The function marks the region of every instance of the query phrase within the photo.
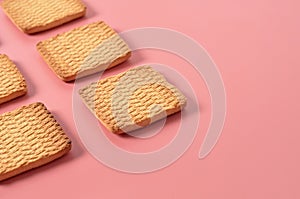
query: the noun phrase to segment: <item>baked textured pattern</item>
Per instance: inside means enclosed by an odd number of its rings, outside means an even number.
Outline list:
[[[117,65],[127,60],[131,54],[129,47],[127,45],[111,27],[101,21],[102,22],[95,22],[72,30],[56,36],[47,40],[38,43],[37,48],[40,53],[49,66],[62,80],[67,81],[75,80],[76,77],[83,77],[98,72]]]
[[[26,94],[27,90],[25,80],[22,75],[19,71],[14,63],[9,59],[7,55],[1,54],[0,55],[0,104],[11,100],[18,97]]]
[[[86,12],[86,8],[84,4],[79,0],[4,0],[1,4],[1,6],[9,18],[24,32],[30,34],[50,29],[70,21],[80,17],[84,16]]]
[[[24,106],[16,110],[0,115],[0,181],[4,180],[11,177],[36,167],[43,165],[56,159],[67,153],[71,148],[71,142],[55,119],[42,103],[34,103],[27,106]]]
[[[108,130],[117,134],[134,130],[140,128],[181,110],[186,105],[186,98],[179,90],[169,83],[167,81],[160,73],[154,70],[149,66],[140,66],[131,69],[123,73],[100,80],[89,85],[79,90],[79,93],[84,102],[87,106]]]

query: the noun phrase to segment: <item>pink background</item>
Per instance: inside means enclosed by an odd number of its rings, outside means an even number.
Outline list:
[[[29,86],[29,95],[0,106],[0,113],[12,110],[22,105],[37,101],[44,102],[64,128],[73,141],[73,149],[67,156],[53,163],[18,176],[5,182],[0,185],[0,198],[89,198],[242,198],[300,198],[299,182],[300,178],[299,142],[300,138],[299,106],[300,94],[299,62],[300,42],[300,3],[296,0],[264,0],[242,1],[238,0],[184,1],[146,1],[134,0],[130,1],[92,0],[84,0],[88,9],[87,16],[58,28],[33,36],[29,36],[19,31],[0,10],[0,53],[5,53],[15,62],[24,75]],[[35,44],[39,41],[59,33],[96,20],[104,20],[119,32],[139,27],[156,26],[174,29],[192,37],[206,48],[218,66],[223,78],[227,93],[227,117],[223,132],[218,143],[210,155],[201,161],[197,158],[199,150],[209,123],[210,115],[210,101],[208,92],[202,79],[191,70],[191,66],[176,56],[165,52],[150,50],[143,50],[133,53],[132,59],[120,67],[106,72],[106,76],[126,70],[130,66],[156,62],[173,66],[185,76],[189,78],[190,82],[197,91],[201,113],[200,127],[195,140],[187,152],[177,161],[169,167],[152,173],[137,175],[118,172],[103,165],[93,158],[86,150],[78,137],[72,115],[72,84],[64,83],[55,76],[36,51]],[[172,137],[172,133],[164,132],[147,142],[110,136],[114,143],[128,150],[137,151],[153,150],[162,146]],[[177,129],[176,124],[170,128]]]

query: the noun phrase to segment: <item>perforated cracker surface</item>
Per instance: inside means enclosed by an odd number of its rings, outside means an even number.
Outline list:
[[[27,89],[25,81],[22,75],[19,71],[16,66],[6,55],[0,54],[0,104],[10,100],[19,96],[24,95],[27,91]]]
[[[33,33],[49,29],[85,15],[86,9],[83,3],[79,0],[5,0],[0,4],[6,13],[15,24],[22,30],[27,33]]]
[[[79,91],[82,98],[85,103],[89,108],[102,123],[107,128],[112,132],[119,133],[131,131],[140,128],[171,114],[180,111],[186,103],[186,99],[180,91],[172,85],[168,83],[164,77],[158,72],[154,70],[149,66],[141,66],[129,70],[125,72],[99,81],[91,84]]]
[[[60,125],[59,125],[51,114],[42,103],[36,103],[22,107],[16,110],[0,115],[0,181],[8,178],[38,166],[40,166],[53,160],[61,156],[70,150],[71,146],[71,142],[64,132]]]
[[[114,66],[126,60],[130,57],[130,50],[127,45],[112,28],[103,22],[95,22],[72,30],[68,32],[58,35],[55,37],[38,43],[37,46],[39,52],[48,64],[59,77],[65,81],[69,81],[73,80],[78,76],[85,76]]]

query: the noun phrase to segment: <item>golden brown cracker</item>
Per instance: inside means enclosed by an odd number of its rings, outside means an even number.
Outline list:
[[[39,32],[47,30],[63,24],[80,17],[84,16],[86,12],[86,8],[84,4],[79,0],[4,0],[1,4],[1,6],[7,15],[20,29],[26,33],[30,34]]]
[[[83,77],[98,72],[117,65],[127,60],[131,56],[130,50],[127,45],[111,27],[101,21],[82,26],[49,39],[38,43],[37,48],[40,53],[49,66],[56,74],[60,78],[65,81],[70,81],[75,80],[76,77]]]
[[[80,94],[84,102],[107,129],[114,133],[121,133],[131,131],[140,128],[181,110],[186,105],[186,98],[179,90],[169,83],[167,81],[160,73],[154,70],[149,66],[141,66],[129,70],[123,73],[100,80],[89,85],[79,91]]]
[[[42,103],[34,103],[0,115],[0,181],[7,179],[26,171],[40,166],[50,162],[66,154],[71,148],[71,142],[61,127],[54,118],[53,116]]]
[[[27,88],[26,83],[24,78],[13,62],[9,59],[7,55],[1,54],[0,55],[0,104],[11,100],[18,97],[26,94],[27,90]]]

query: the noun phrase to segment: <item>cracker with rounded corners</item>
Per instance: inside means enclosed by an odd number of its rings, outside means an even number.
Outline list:
[[[0,115],[0,181],[5,180],[19,174],[48,163],[66,154],[71,148],[71,141],[64,132],[62,128],[54,118],[52,114],[49,112],[44,104],[37,102]]]
[[[167,82],[167,80],[158,72],[153,69],[149,66],[140,66],[131,69],[123,73],[100,80],[89,85],[79,90],[79,93],[83,101],[90,110],[109,131],[118,134],[131,131],[146,126],[167,116],[180,111],[186,104],[186,97],[174,86]]]
[[[14,63],[10,60],[8,56],[3,54],[0,54],[0,104],[11,100],[26,94],[27,92],[27,88],[26,83],[24,78]]]
[[[95,73],[115,66],[127,60],[131,55],[131,51],[123,39],[110,27],[102,21],[88,24],[58,35],[52,38],[42,41],[37,44],[37,48],[42,57],[59,78],[67,82],[72,81],[78,78],[90,75]]]
[[[19,29],[28,34],[31,34],[47,30],[61,25],[68,22],[84,16],[86,13],[86,6],[79,0],[17,0],[5,0],[0,4],[4,11],[11,20]]]

